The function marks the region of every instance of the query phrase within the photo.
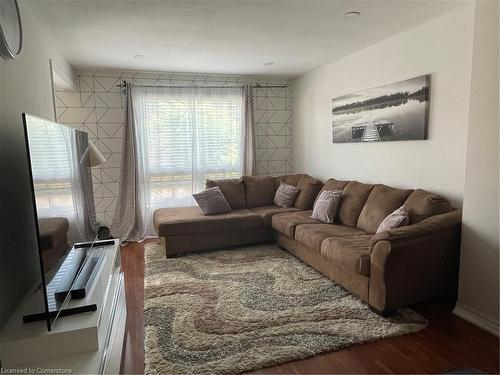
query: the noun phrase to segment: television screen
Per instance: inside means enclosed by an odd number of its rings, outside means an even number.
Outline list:
[[[72,247],[77,243],[94,242],[99,225],[96,220],[90,162],[92,149],[89,145],[87,133],[27,114],[23,114],[24,124],[29,157],[38,235],[38,246],[42,275],[42,284],[37,292],[43,296],[44,311],[34,311],[27,320],[47,319],[49,329],[53,327],[65,305],[69,300],[69,291],[79,269],[84,261],[88,247],[76,249]]]

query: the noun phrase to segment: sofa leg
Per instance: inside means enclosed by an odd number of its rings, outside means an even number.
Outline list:
[[[380,316],[384,317],[388,317],[392,315],[397,311],[395,310],[385,310],[381,311],[370,305],[369,306],[370,310]]]

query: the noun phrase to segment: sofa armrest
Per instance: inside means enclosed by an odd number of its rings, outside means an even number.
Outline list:
[[[378,241],[387,241],[391,242],[400,241],[411,241],[412,239],[416,239],[423,236],[428,236],[453,227],[461,226],[461,210],[454,210],[443,214],[432,216],[420,222],[406,226],[397,228],[393,230],[381,232],[374,235],[370,241],[369,248],[371,253]]]
[[[434,216],[418,223],[375,235],[370,245],[370,268],[369,303],[372,308],[382,313],[389,313],[401,307],[445,295],[455,299],[456,293],[460,245],[461,219],[461,212],[456,210],[451,212]]]

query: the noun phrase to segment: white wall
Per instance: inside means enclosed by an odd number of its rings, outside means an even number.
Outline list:
[[[24,45],[21,55],[16,59],[2,62],[0,96],[1,100],[0,127],[1,176],[0,235],[2,239],[0,253],[0,326],[13,308],[12,302],[18,298],[18,294],[26,290],[33,281],[32,277],[39,277],[40,271],[37,259],[36,246],[26,151],[21,114],[26,112],[49,119],[54,119],[53,98],[49,67],[49,58],[55,59],[59,68],[67,72],[71,72],[71,68],[60,54],[49,35],[36,19],[26,2],[19,2],[22,20]]]
[[[476,324],[498,335],[499,299],[499,36],[499,6],[497,1],[478,1],[445,16],[432,21],[320,68],[296,79],[294,83],[294,166],[297,172],[303,171],[322,178],[356,179],[367,182],[378,182],[400,187],[418,187],[441,193],[450,198],[457,207],[463,206],[463,225],[459,295],[455,313]],[[430,109],[429,140],[367,144],[331,144],[331,98],[364,89],[421,75],[432,73]]]
[[[465,173],[465,157],[469,100],[473,21],[473,6],[467,6],[445,16],[398,35],[301,76],[294,81],[294,169],[298,172],[306,172],[319,178],[356,179],[364,182],[383,183],[397,187],[422,188],[443,194],[451,199],[456,206],[461,206]],[[407,141],[367,144],[354,143],[346,144],[332,144],[331,100],[335,97],[417,76],[432,73],[431,82],[429,141]]]
[[[470,107],[463,211],[463,224],[459,294],[459,298],[455,312],[459,315],[472,321],[498,335],[499,299],[499,129],[499,7],[498,2],[479,1],[476,5],[471,87],[470,94]]]

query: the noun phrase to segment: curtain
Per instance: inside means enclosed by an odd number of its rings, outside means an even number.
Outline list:
[[[136,240],[149,236],[156,235],[151,221],[155,209],[166,207],[190,206],[195,203],[191,195],[204,189],[206,179],[237,178],[243,173],[245,131],[242,111],[246,108],[243,103],[242,88],[146,87],[128,84],[127,89],[127,101],[125,135],[122,162],[122,174],[120,182],[120,191],[112,227],[113,235],[123,239]]]
[[[137,129],[132,98],[135,87],[127,82],[126,87],[126,97],[125,120],[124,134],[121,164],[121,172],[119,184],[119,193],[111,228],[112,235],[123,240],[138,240],[142,239],[145,233],[145,209],[146,205],[143,186],[139,184],[140,178],[139,164],[143,160],[137,147],[141,143],[137,138]]]
[[[256,163],[255,158],[256,158],[254,130],[253,107],[253,94],[252,96],[253,89],[252,85],[244,85],[242,88],[242,123],[243,133],[242,148],[243,174],[252,176],[256,174]]]

